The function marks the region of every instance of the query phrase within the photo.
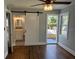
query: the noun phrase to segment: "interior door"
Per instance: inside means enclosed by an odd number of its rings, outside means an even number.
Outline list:
[[[39,41],[39,21],[37,13],[28,13],[26,14],[25,27],[26,32],[25,35],[25,44],[28,45],[33,45],[37,42]]]

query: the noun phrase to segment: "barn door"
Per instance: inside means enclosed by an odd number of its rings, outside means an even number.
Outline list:
[[[39,21],[37,13],[28,13],[26,14],[25,27],[26,32],[25,35],[25,44],[28,45],[33,45],[37,42],[39,41]]]

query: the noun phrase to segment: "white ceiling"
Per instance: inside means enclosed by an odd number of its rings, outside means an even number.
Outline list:
[[[6,2],[8,6],[8,7],[13,8],[33,8],[42,9],[43,7],[43,5],[32,7],[30,7],[30,6],[42,3],[44,3],[38,0],[6,0]],[[68,6],[69,5],[58,5],[60,4],[56,5],[55,3],[54,7],[55,11],[57,9],[62,9]],[[58,1],[74,1],[72,0],[55,0]]]

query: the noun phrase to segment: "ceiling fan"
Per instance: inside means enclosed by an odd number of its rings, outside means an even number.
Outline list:
[[[44,5],[44,10],[47,11],[54,9],[52,8],[54,3],[55,4],[65,4],[66,5],[71,4],[71,2],[63,1],[50,0],[38,0],[43,2],[43,3],[30,6],[32,7],[42,5]]]

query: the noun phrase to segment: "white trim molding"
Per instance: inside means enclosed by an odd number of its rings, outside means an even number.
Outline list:
[[[26,43],[23,45],[22,46],[28,46],[39,45],[47,45],[47,43],[43,42],[33,42],[35,43],[31,42],[33,43]],[[11,45],[13,46],[17,46],[16,44]],[[17,45],[20,46],[22,45]]]
[[[66,46],[59,42],[58,43],[59,47],[60,46],[70,53],[75,56],[75,51],[74,51]]]
[[[14,43],[13,42],[12,47],[17,45]]]
[[[4,58],[6,59],[7,55],[8,55],[8,51],[4,54]]]
[[[29,46],[36,45],[46,45],[48,43],[42,42],[37,42],[33,43],[26,43],[25,46]]]

